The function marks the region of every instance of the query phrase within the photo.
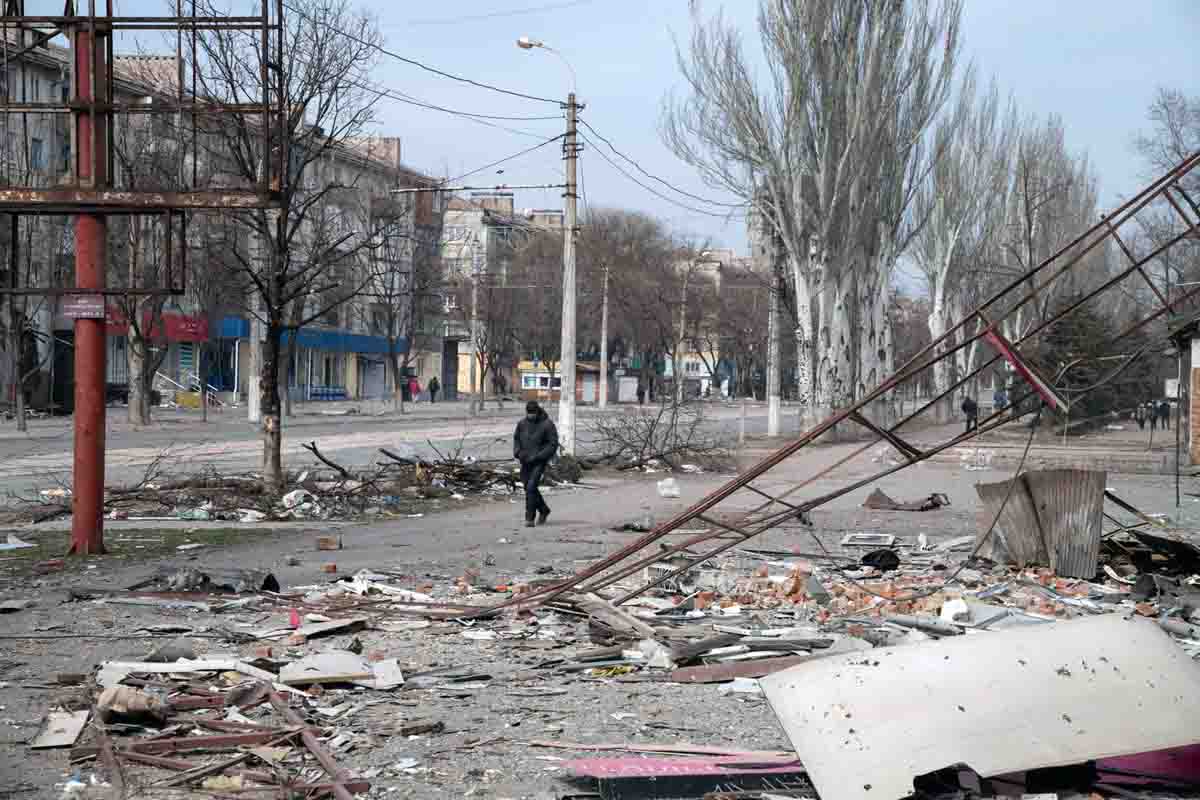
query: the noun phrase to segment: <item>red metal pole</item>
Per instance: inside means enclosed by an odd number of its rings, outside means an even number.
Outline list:
[[[105,400],[106,354],[105,319],[75,319],[74,398],[74,503],[70,553],[80,555],[103,553],[103,511],[105,444]],[[106,261],[106,218],[96,214],[78,214],[75,223],[75,242],[76,286],[83,292],[104,290]],[[103,118],[95,114],[94,107],[75,112],[76,170],[80,185],[100,190],[106,182],[107,133]],[[99,36],[93,37],[94,28],[81,25],[76,29],[74,45],[76,94],[83,101],[103,100],[102,88],[106,77],[102,67],[104,48]]]

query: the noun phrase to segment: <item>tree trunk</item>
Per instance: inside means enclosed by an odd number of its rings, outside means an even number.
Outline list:
[[[389,348],[388,357],[392,372],[394,386],[393,391],[393,401],[401,414],[406,413],[404,402],[402,375],[402,366],[395,350],[395,342],[389,339]]]
[[[884,271],[881,264],[872,274],[874,278],[867,290],[861,297],[863,316],[860,326],[858,378],[858,396],[863,397],[878,387],[880,383],[894,372],[893,353],[887,309],[888,291],[886,276],[891,270]],[[867,409],[868,417],[878,425],[889,427],[896,422],[894,390],[884,394]]]
[[[289,386],[290,380],[290,368],[292,361],[292,353],[294,346],[294,341],[285,346],[280,344],[278,351],[279,357],[276,367],[277,389],[277,396],[281,398],[283,415],[289,417],[293,416],[292,397]],[[311,374],[307,374],[308,385],[311,386]]]
[[[148,387],[153,383],[146,376],[149,361],[146,342],[137,326],[131,323],[128,327],[126,348],[128,380],[128,400],[127,417],[130,424],[137,426],[145,426],[150,424],[150,407]]]
[[[928,321],[928,327],[933,342],[946,334],[950,310],[944,291],[937,291],[935,295]],[[932,364],[933,382],[933,393],[935,397],[947,391],[953,382],[953,359],[942,359]],[[935,404],[934,411],[935,422],[939,424],[947,424],[953,420],[954,398],[952,393]],[[940,345],[934,354],[945,351],[946,345]]]
[[[819,328],[818,390],[814,395],[814,408],[808,428],[840,409],[844,409],[853,402],[854,371],[857,354],[853,350],[853,337],[851,329],[853,318],[852,304],[856,301],[854,272],[847,264],[834,280],[826,281],[818,300]],[[807,353],[797,359],[807,359]],[[836,441],[836,432],[832,440]]]
[[[282,494],[284,487],[284,478],[281,454],[282,432],[281,425],[279,379],[282,330],[278,322],[271,320],[267,326],[267,335],[262,347],[261,400],[263,451],[262,469],[264,489],[273,494]]]
[[[23,337],[23,325],[20,319],[23,315],[18,312],[16,295],[8,295],[8,312],[9,350],[11,369],[10,373],[14,394],[14,410],[16,415],[17,431],[26,432],[28,427],[26,410],[24,403],[24,387],[21,378],[21,368]]]

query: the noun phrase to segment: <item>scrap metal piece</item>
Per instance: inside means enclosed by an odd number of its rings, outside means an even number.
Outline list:
[[[1061,576],[1093,579],[1097,572],[1102,523],[1106,473],[1102,471],[1059,469],[1026,472],[1014,479],[1018,483],[1010,490],[1010,481],[975,485],[989,521],[1000,515],[987,545],[980,540],[989,533],[987,527],[981,528],[977,539],[981,544],[981,553],[995,561],[1014,563],[1020,566],[1039,564],[1048,566]]]
[[[1105,615],[985,635],[956,637],[924,644],[885,648],[813,661],[761,679],[764,693],[823,800],[894,800],[914,793],[913,778],[953,765],[966,764],[983,777],[1183,746],[1200,741],[1191,703],[1200,691],[1200,668],[1152,620]]]

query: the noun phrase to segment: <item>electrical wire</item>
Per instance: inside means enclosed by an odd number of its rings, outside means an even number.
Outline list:
[[[746,208],[748,204],[744,203],[730,203],[713,200],[680,189],[669,182],[647,171],[636,161],[616,148],[610,140],[602,135],[584,119],[579,119],[580,123],[588,129],[594,135],[607,145],[612,152],[629,163],[645,176],[659,183],[684,196],[710,205],[733,208]]]
[[[645,190],[667,202],[692,212],[722,219],[727,219],[732,216],[738,216],[736,212],[720,213],[688,205],[668,196],[649,186],[628,173],[592,142],[584,134],[579,134],[580,138],[591,145],[600,156],[611,166],[625,177]]]
[[[445,25],[499,18],[504,18],[546,11],[559,10],[578,6],[594,2],[594,0],[569,0],[569,2],[557,3],[536,7],[461,17],[456,19],[426,20],[418,20],[410,21],[408,25]]]
[[[405,57],[376,43],[339,29],[330,27],[326,21],[319,20],[284,0],[283,5],[291,11],[315,24],[321,25],[352,41],[375,50],[386,56],[429,72],[452,80],[527,100],[550,103],[559,106],[563,105],[563,101],[514,91],[444,71],[410,58]]]
[[[458,181],[469,176],[490,168],[510,161],[537,150],[547,145],[564,138],[565,134],[560,134],[514,154],[482,166],[473,170],[451,178],[446,179],[445,183],[450,183]]]
[[[490,121],[492,119],[507,119],[503,117],[494,117],[452,110],[417,101],[402,93],[377,86],[348,80],[344,81],[349,85],[374,94],[381,98],[385,98],[408,104],[440,111],[456,116],[460,116],[469,121],[514,134],[532,138],[541,139],[544,135],[503,125]],[[546,120],[558,119],[562,117],[543,117],[541,118],[513,118],[517,119],[542,119]]]

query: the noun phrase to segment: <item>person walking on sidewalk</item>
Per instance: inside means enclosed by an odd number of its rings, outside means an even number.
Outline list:
[[[435,403],[437,394],[440,389],[440,382],[436,376],[433,376],[427,384],[427,388],[429,392],[430,403]]]
[[[966,417],[966,425],[965,432],[970,432],[978,427],[978,406],[975,400],[969,396],[965,396],[963,400],[961,408]]]
[[[1157,413],[1159,417],[1161,425],[1164,430],[1170,430],[1170,416],[1171,410],[1169,402],[1165,399],[1160,401],[1157,407]]]
[[[559,443],[556,427],[536,401],[528,401],[525,416],[517,425],[514,434],[514,456],[521,464],[520,474],[525,493],[525,527],[533,527],[536,519],[538,524],[544,524],[551,511],[538,488],[547,465],[557,452]]]

